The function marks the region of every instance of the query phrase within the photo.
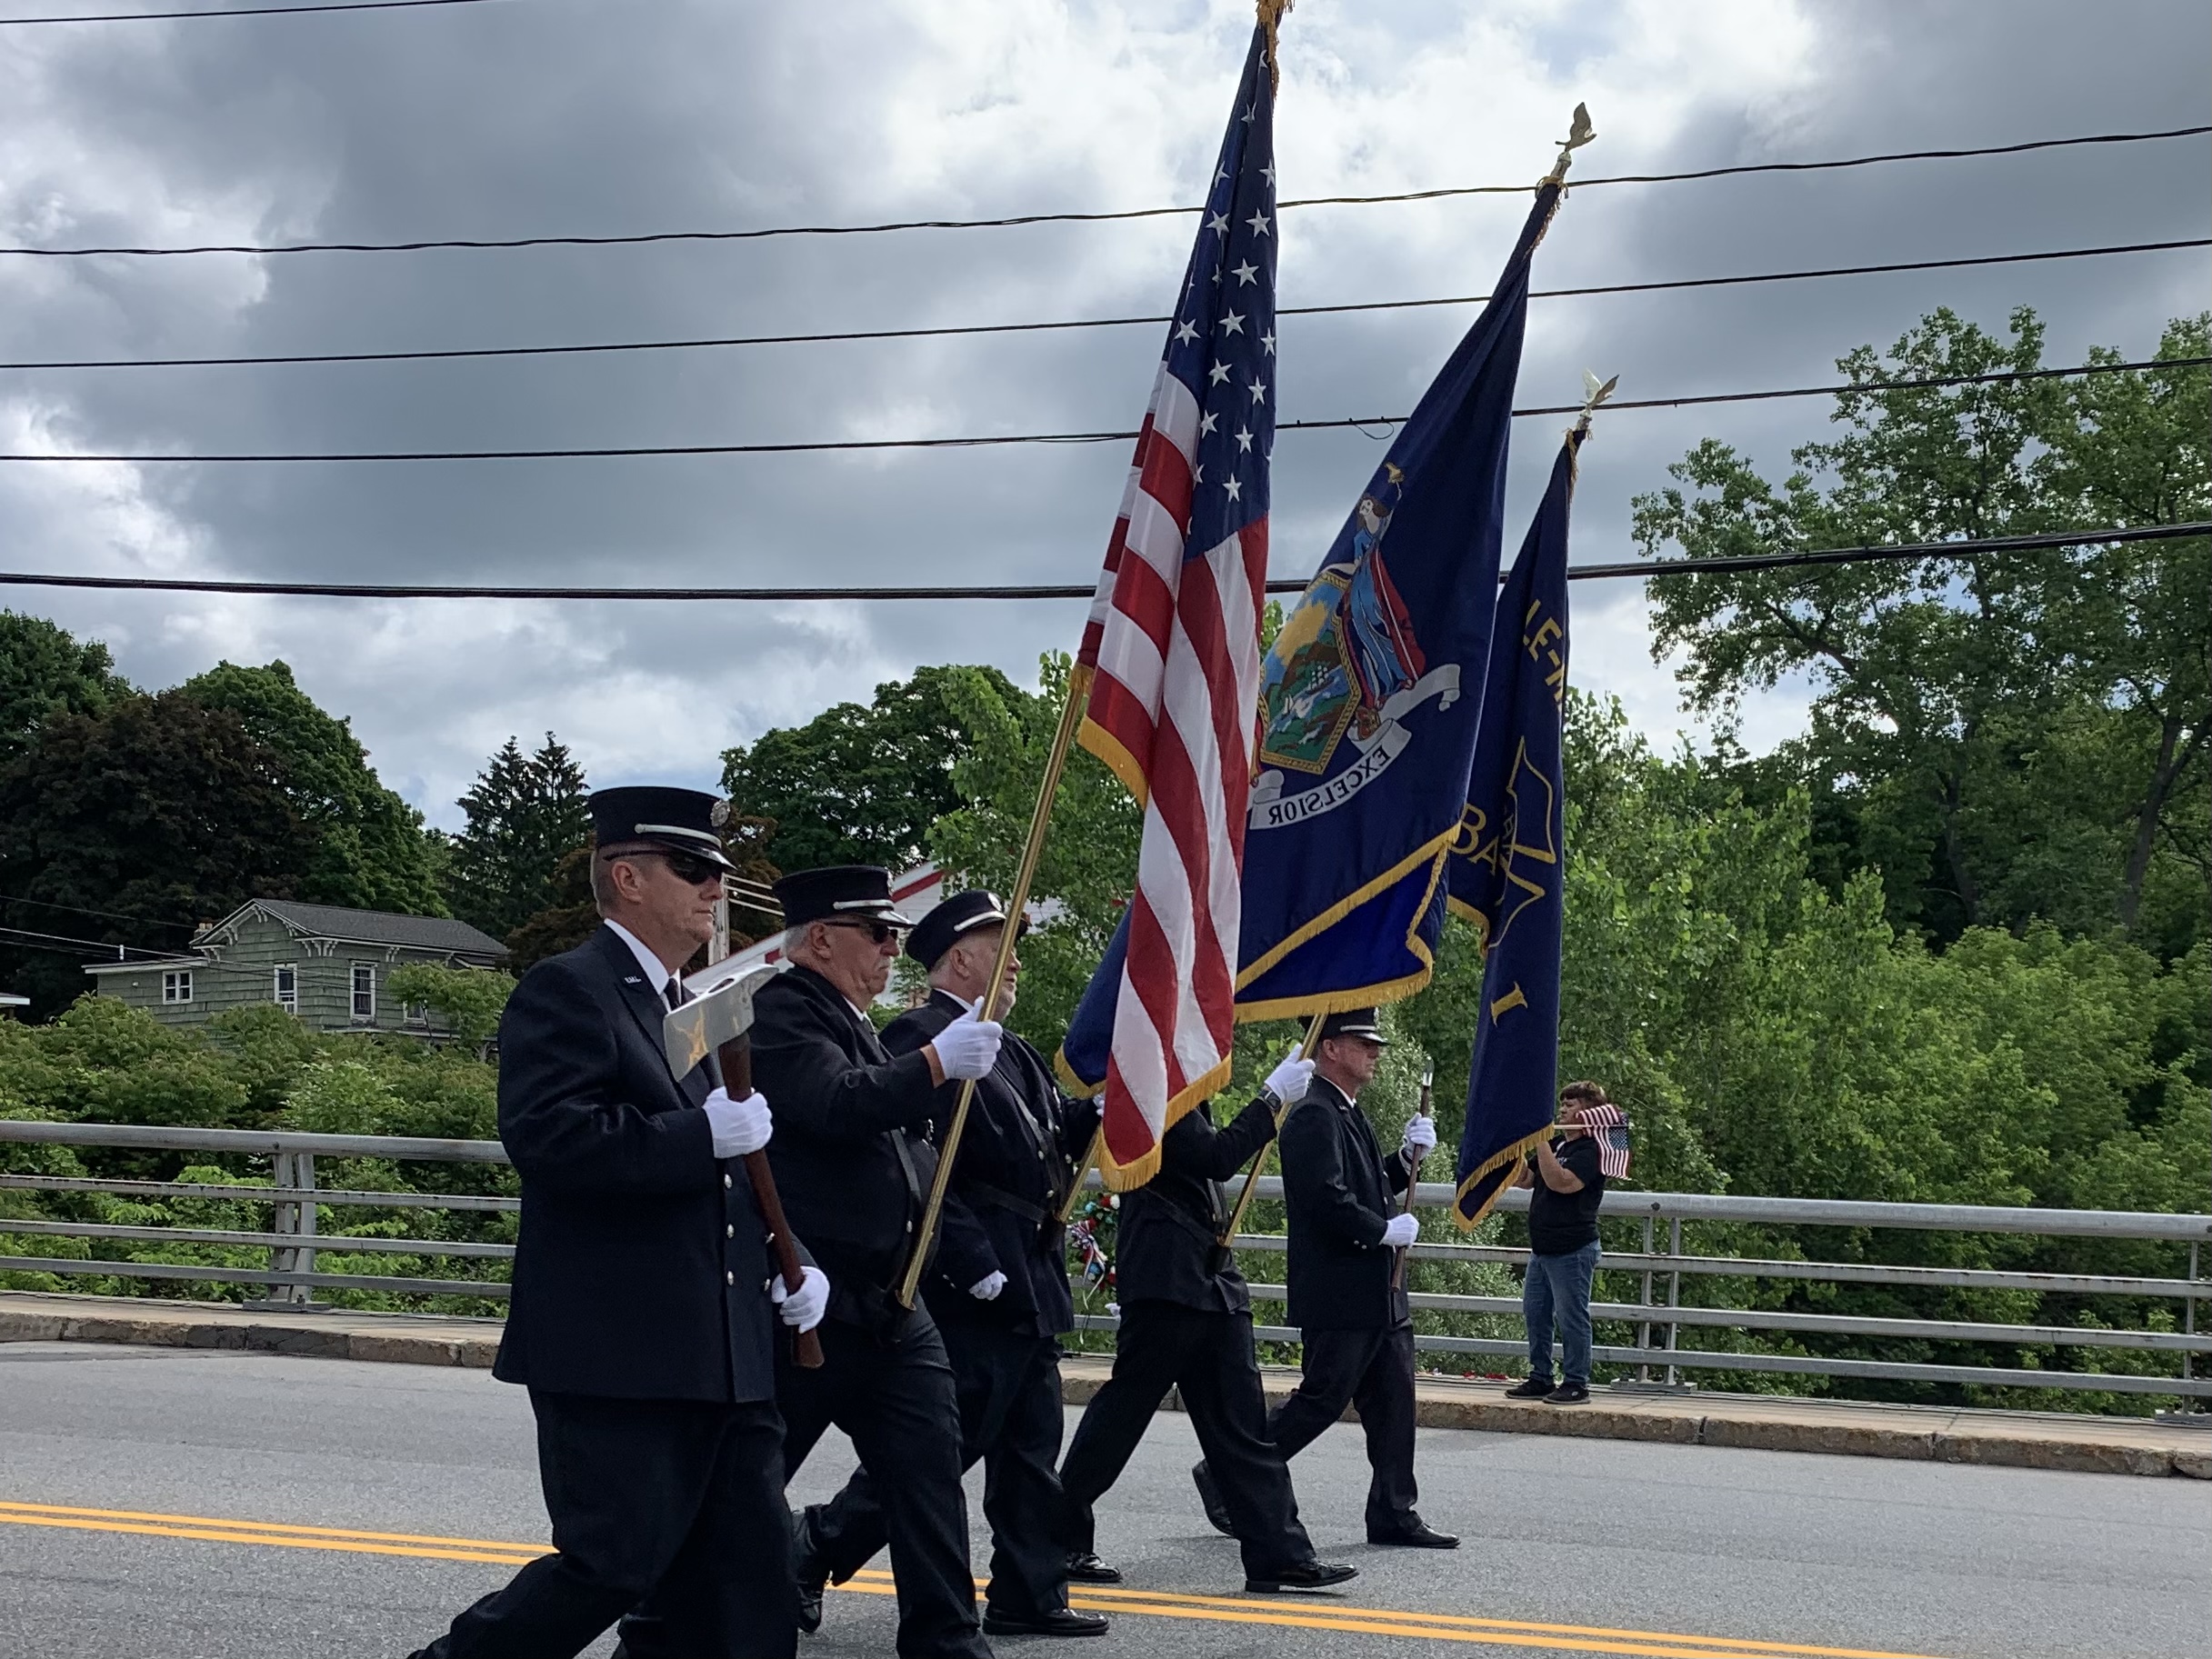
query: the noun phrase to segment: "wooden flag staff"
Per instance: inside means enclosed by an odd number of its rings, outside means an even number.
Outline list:
[[[987,1021],[996,1017],[1004,984],[1016,948],[1021,922],[1040,858],[1055,799],[1087,699],[1091,671],[1079,664],[1071,668],[1066,693],[1039,789],[1015,884],[1006,898],[1005,923],[991,975],[978,1004],[977,1017]],[[964,1079],[937,1158],[935,1174],[915,1245],[897,1288],[897,1299],[903,1309],[915,1307],[923,1272],[940,1221],[948,1184],[974,1099],[976,1079]]]

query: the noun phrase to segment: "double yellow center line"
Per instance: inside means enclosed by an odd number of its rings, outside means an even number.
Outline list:
[[[1398,1637],[1425,1641],[1645,1656],[1648,1659],[1927,1659],[1887,1651],[1690,1635],[1682,1634],[1368,1608],[1316,1597],[1289,1600],[1224,1597],[1085,1585],[1071,1599],[1076,1607],[1120,1614]],[[547,1552],[545,1544],[321,1527],[214,1517],[0,1501],[0,1524],[118,1534],[518,1566]],[[890,1573],[865,1569],[843,1588],[856,1593],[888,1595],[895,1592]]]

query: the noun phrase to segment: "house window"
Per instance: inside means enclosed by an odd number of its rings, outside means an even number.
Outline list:
[[[351,985],[351,1012],[355,1021],[373,1021],[375,1015],[376,985],[375,965],[368,963],[355,963],[352,964]]]
[[[193,974],[188,971],[165,971],[162,976],[162,1002],[165,1004],[183,1004],[191,1003],[193,993]]]
[[[296,964],[285,964],[275,965],[273,976],[273,1000],[286,1012],[296,1014],[298,1011],[298,986]]]
[[[430,1007],[425,1002],[406,1004],[404,1011],[405,1018],[409,1024],[427,1026],[430,1020]]]

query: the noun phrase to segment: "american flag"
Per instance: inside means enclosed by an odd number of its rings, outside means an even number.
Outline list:
[[[1229,1072],[1243,852],[1257,704],[1275,396],[1276,170],[1272,160],[1272,29],[1266,21],[1255,32],[1077,660],[1091,680],[1079,740],[1114,770],[1146,808],[1105,1086],[1105,1166],[1118,1187],[1147,1179],[1168,1125],[1226,1082]]]
[[[1626,1116],[1611,1103],[1583,1105],[1578,1121],[1580,1126],[1597,1144],[1600,1172],[1609,1180],[1626,1180],[1628,1174],[1631,1148],[1631,1134]]]

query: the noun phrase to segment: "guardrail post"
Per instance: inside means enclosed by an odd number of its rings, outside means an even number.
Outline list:
[[[2189,1247],[2188,1276],[2193,1292],[2185,1299],[2185,1334],[2194,1335],[2197,1328],[2196,1318],[2197,1298],[2194,1293],[2200,1273],[2200,1244],[2193,1241]],[[2185,1381],[2193,1378],[2193,1354],[2185,1350],[2182,1356],[2182,1376]]]
[[[1642,1223],[1642,1245],[1646,1261],[1641,1282],[1641,1304],[1646,1307],[1650,1305],[1653,1294],[1654,1277],[1648,1260],[1655,1249],[1655,1219],[1647,1214]],[[1639,1322],[1637,1343],[1639,1349],[1648,1350],[1652,1344],[1652,1328],[1649,1321]],[[1638,1383],[1647,1384],[1652,1379],[1648,1364],[1638,1366]]]
[[[1682,1219],[1678,1216],[1670,1219],[1668,1254],[1678,1259],[1682,1253]],[[1670,1273],[1669,1297],[1669,1307],[1678,1307],[1681,1275],[1678,1268]],[[1678,1326],[1671,1321],[1667,1327],[1666,1347],[1671,1353],[1677,1349]],[[1671,1363],[1667,1368],[1667,1384],[1670,1388],[1678,1385],[1678,1371]]]
[[[316,1234],[316,1206],[312,1199],[278,1198],[274,1204],[273,1233],[311,1240]],[[276,1189],[312,1193],[315,1185],[313,1154],[281,1150],[271,1156],[274,1182]],[[267,1295],[245,1304],[256,1309],[304,1311],[325,1306],[314,1299],[313,1287],[305,1284],[270,1285]],[[314,1273],[316,1254],[311,1244],[271,1246],[269,1253],[270,1273]]]

